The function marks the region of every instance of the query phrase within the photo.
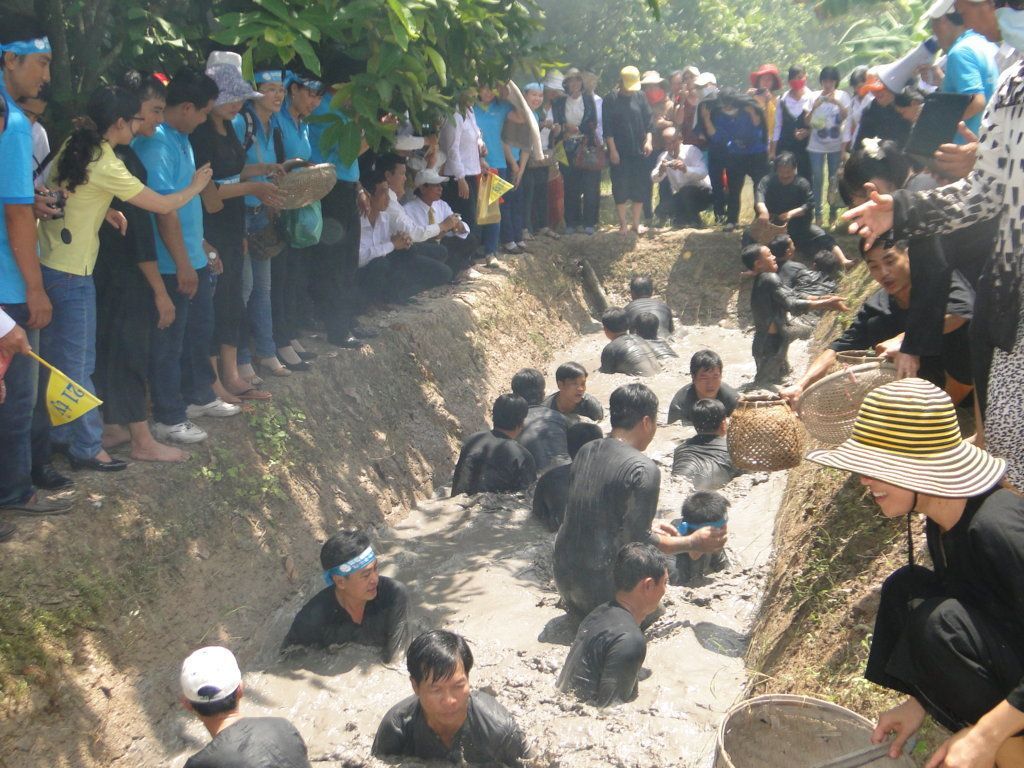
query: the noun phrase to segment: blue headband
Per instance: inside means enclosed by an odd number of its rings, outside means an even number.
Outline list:
[[[333,585],[333,576],[336,575],[346,577],[365,568],[376,561],[376,556],[371,546],[366,548],[363,552],[346,562],[326,570],[323,574],[325,582],[328,586]]]
[[[686,536],[704,527],[722,528],[726,526],[727,522],[727,516],[722,519],[717,521],[700,523],[690,523],[681,520],[676,524],[676,528],[681,535]]]
[[[522,87],[522,91],[524,94],[529,91],[536,91],[543,92],[543,87],[540,83],[536,82],[531,82]]]
[[[324,85],[321,81],[307,78],[290,71],[285,71],[284,85],[287,87],[294,83],[298,84],[312,91],[320,91],[324,90]]]
[[[255,81],[257,85],[267,83],[273,83],[284,84],[285,72],[281,70],[266,70],[264,71],[255,72]]]
[[[0,52],[11,52],[17,55],[42,54],[52,54],[52,49],[47,36],[30,40],[15,41],[4,44],[0,44]]]

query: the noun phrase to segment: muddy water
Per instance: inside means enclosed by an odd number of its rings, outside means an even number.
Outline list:
[[[729,570],[696,587],[669,587],[664,614],[648,631],[647,678],[641,682],[638,700],[602,712],[555,691],[554,684],[572,638],[552,582],[551,557],[554,537],[530,520],[530,499],[522,495],[440,498],[424,503],[393,529],[379,532],[383,571],[409,584],[418,628],[445,627],[470,638],[477,663],[470,678],[474,686],[491,692],[512,711],[537,746],[538,766],[686,766],[706,764],[722,714],[741,697],[746,680],[742,657],[761,595],[765,565],[769,560],[774,516],[784,492],[785,473],[741,476],[723,491],[730,500]],[[276,650],[297,608],[323,584],[318,573],[310,576],[302,595],[267,619],[264,631],[247,654],[244,711],[253,716],[282,716],[293,721],[305,738],[316,766],[376,765],[368,754],[378,722],[390,706],[412,692],[401,663],[383,667],[373,649],[351,646],[327,652],[303,651],[283,659]],[[662,425],[672,396],[688,379],[688,357],[703,346],[717,350],[725,361],[725,380],[737,387],[753,379],[749,334],[720,327],[685,327],[677,330],[673,345],[680,355],[660,376],[645,380],[659,394]],[[182,713],[173,713],[154,729],[161,746],[139,741],[126,757],[133,765],[180,765],[209,738],[198,722]],[[573,358],[591,370],[588,390],[606,404],[610,392],[631,377],[596,373],[605,339],[597,327],[551,358],[548,372],[552,391],[556,364]],[[647,453],[663,468],[659,516],[674,518],[689,489],[687,482],[671,478],[671,455],[676,443],[692,434],[692,428],[661,426]],[[794,369],[805,365],[806,346],[800,341],[789,352]]]

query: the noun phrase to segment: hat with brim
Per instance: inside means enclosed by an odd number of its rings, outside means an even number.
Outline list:
[[[641,79],[639,70],[633,66],[626,66],[620,70],[620,79],[623,90],[631,92],[638,92],[641,88]]]
[[[423,136],[405,135],[396,136],[395,146],[395,150],[400,151],[416,151],[425,147],[425,140]]]
[[[782,86],[781,76],[776,65],[766,64],[750,73],[750,82],[752,87],[757,88],[762,77],[767,76],[772,76],[773,80],[773,86],[771,90],[780,90]]]
[[[651,70],[644,72],[640,81],[641,86],[646,85],[662,85],[665,81],[658,71]]]
[[[968,498],[992,488],[1006,472],[1006,462],[963,440],[953,404],[947,394],[923,379],[907,378],[878,387],[865,397],[854,424],[852,437],[834,449],[813,451],[806,456],[809,461],[852,472],[919,493],[943,498]]]
[[[717,78],[712,72],[703,72],[696,77],[693,84],[698,87],[705,87],[709,85],[717,85]]]
[[[552,69],[547,72],[543,83],[544,88],[560,92],[564,90],[564,82],[565,76],[557,69]]]
[[[444,184],[449,178],[438,174],[433,168],[428,168],[418,172],[414,179],[414,186],[417,188],[424,185]]]
[[[955,5],[954,0],[935,0],[925,13],[924,18],[928,20],[938,19],[955,11]]]
[[[216,106],[230,103],[263,98],[263,94],[253,89],[252,85],[244,79],[242,73],[231,64],[219,63],[207,68],[206,73],[218,86],[218,95],[215,101]]]

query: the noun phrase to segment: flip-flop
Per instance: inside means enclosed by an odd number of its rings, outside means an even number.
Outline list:
[[[255,389],[256,388],[250,388],[241,393],[230,393],[235,397],[244,401],[248,400],[253,401],[266,401],[272,399],[272,393]]]

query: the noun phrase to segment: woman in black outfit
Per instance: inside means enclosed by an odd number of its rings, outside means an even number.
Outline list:
[[[599,146],[596,134],[598,119],[597,107],[593,96],[584,92],[582,75],[578,69],[572,68],[566,73],[563,83],[567,93],[552,103],[553,121],[561,138],[568,164],[562,168],[564,180],[564,214],[567,234],[580,229],[591,235],[597,225],[599,210],[601,171],[575,167],[575,158],[580,149],[586,145]]]
[[[788,74],[789,90],[779,98],[776,119],[775,154],[790,152],[796,157],[798,174],[809,181],[812,179],[812,168],[808,151],[810,132],[808,125],[811,109],[811,104],[806,87],[806,70],[800,66],[790,66]]]

